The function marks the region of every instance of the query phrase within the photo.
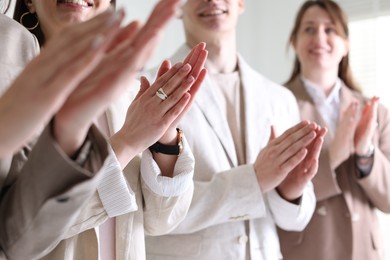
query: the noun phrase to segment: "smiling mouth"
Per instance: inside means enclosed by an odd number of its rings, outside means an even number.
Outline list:
[[[206,11],[199,14],[200,17],[205,17],[216,16],[220,15],[227,14],[227,10],[217,9],[213,9],[215,10]]]
[[[58,0],[57,3],[62,4],[72,4],[79,5],[85,7],[93,7],[94,4],[92,2],[83,0]]]

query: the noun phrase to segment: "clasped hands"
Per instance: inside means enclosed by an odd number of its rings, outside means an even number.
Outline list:
[[[363,110],[360,110],[358,101],[354,100],[343,113],[340,118],[333,141],[329,148],[329,153],[331,168],[334,170],[343,162],[349,158],[352,154],[363,155],[367,154],[371,144],[372,146],[373,139],[377,125],[377,113],[379,102],[379,97],[374,97],[364,104]]]
[[[277,137],[276,136],[274,127],[271,127],[271,134],[269,142],[259,154],[254,164],[255,171],[261,191],[264,193],[276,188],[279,194],[286,200],[291,201],[298,199],[303,193],[304,189],[307,184],[316,174],[318,167],[318,161],[323,142],[327,129],[320,126],[313,122],[307,121],[302,121],[284,132],[281,136]]]

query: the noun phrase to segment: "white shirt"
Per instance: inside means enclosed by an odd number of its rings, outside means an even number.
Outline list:
[[[326,96],[323,90],[318,86],[308,80],[301,78],[301,79],[306,90],[313,100],[314,103],[320,114],[330,129],[334,133],[336,130],[339,118],[340,98],[341,81],[338,77],[333,88],[328,96]]]

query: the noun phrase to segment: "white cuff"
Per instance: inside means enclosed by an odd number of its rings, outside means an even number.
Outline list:
[[[107,213],[109,217],[113,217],[134,211],[138,209],[134,192],[132,191],[125,178],[120,165],[114,153],[110,147],[110,155],[105,164],[103,170],[104,172],[101,180],[97,188],[99,196],[104,208]]]
[[[175,165],[174,170],[173,178],[167,177],[161,175],[161,171],[156,161],[154,161],[152,153],[148,149],[144,151],[142,155],[141,166],[141,176],[145,183],[152,191],[158,195],[166,197],[177,196],[184,194],[191,185],[193,181],[193,177],[194,171],[195,161],[186,139],[183,136],[183,149],[182,153],[178,158]]]

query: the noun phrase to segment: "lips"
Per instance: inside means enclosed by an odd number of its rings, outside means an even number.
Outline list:
[[[84,7],[93,7],[94,4],[93,1],[89,0],[58,0],[57,2],[60,4],[69,4],[78,5]]]
[[[206,8],[197,14],[201,17],[207,17],[216,16],[226,14],[229,12],[226,9],[217,7],[213,7],[209,8]]]

